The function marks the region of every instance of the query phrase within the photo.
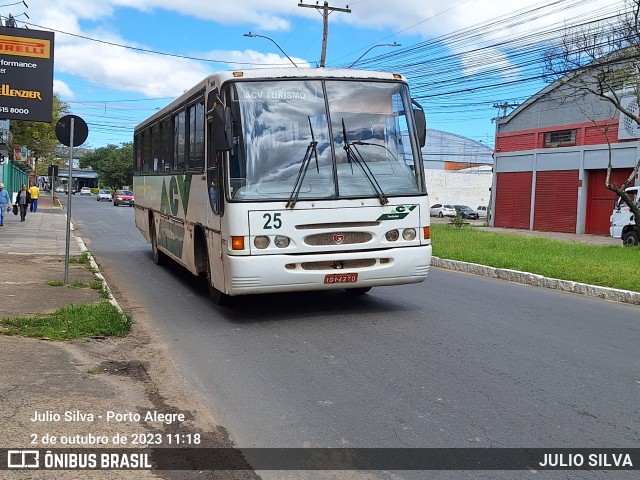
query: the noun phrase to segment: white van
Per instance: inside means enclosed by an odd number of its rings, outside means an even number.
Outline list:
[[[633,213],[620,196],[616,200],[612,214],[610,218],[610,235],[615,238],[621,238],[624,244],[629,246],[638,245],[639,241],[639,233],[636,227]],[[625,191],[634,202],[640,202],[640,185],[633,187],[628,187]]]

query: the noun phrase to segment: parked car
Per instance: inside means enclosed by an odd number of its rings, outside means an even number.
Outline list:
[[[478,206],[476,209],[476,213],[478,214],[479,218],[487,218],[487,207],[485,206]]]
[[[121,205],[125,205],[134,206],[134,196],[132,191],[128,190],[117,190],[115,195],[113,199],[113,205],[116,206]]]
[[[99,191],[97,195],[97,201],[99,201],[106,200],[111,202],[113,200],[113,196],[111,191],[109,190],[103,190],[99,190]]]
[[[453,205],[445,204],[435,204],[430,207],[430,216],[437,216],[441,218],[445,216],[454,217],[456,216],[456,212]]]
[[[475,220],[479,219],[479,216],[477,212],[469,207],[465,205],[454,205],[454,208],[456,212],[456,214],[459,214],[462,218],[467,219]]]
[[[82,187],[80,191],[80,195],[91,195],[91,189],[88,187]]]
[[[71,189],[71,194],[74,195],[76,194],[76,189],[77,188],[73,187]],[[64,191],[64,193],[68,195],[69,193],[68,187],[66,187]]]

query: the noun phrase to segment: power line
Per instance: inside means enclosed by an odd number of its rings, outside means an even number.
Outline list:
[[[268,66],[280,66],[284,64],[278,63],[243,62],[232,60],[225,60],[211,59],[164,52],[121,44],[104,40],[94,38],[83,35],[68,32],[27,22],[21,22],[23,23],[40,29],[54,32],[90,41],[140,52],[170,57],[192,60],[211,63],[219,63],[243,65]]]

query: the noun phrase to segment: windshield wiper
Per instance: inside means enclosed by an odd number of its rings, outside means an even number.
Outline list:
[[[354,145],[375,146],[381,148],[387,151],[392,158],[397,162],[395,163],[400,163],[400,161],[393,153],[389,148],[384,145],[381,145],[377,143],[358,141],[351,142],[352,145]]]
[[[349,163],[355,163],[360,167],[373,189],[379,199],[381,206],[390,203],[376,179],[374,175],[356,147],[351,147],[357,143],[355,142],[351,143],[348,141],[345,123],[343,117],[342,124],[344,141],[345,145],[343,147],[347,155],[347,159]]]
[[[315,139],[310,117],[308,116],[309,125],[311,136],[311,141],[308,146],[300,167],[293,189],[285,208],[289,208],[293,209],[298,199],[299,193],[302,187],[305,175],[311,162],[312,155],[315,157],[317,170],[319,174],[319,167],[317,153],[317,146],[318,142]]]

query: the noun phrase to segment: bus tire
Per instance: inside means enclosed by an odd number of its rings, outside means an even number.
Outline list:
[[[214,304],[221,306],[225,306],[230,304],[231,297],[228,295],[221,292],[214,287],[210,284],[208,285],[209,293],[210,297]]]
[[[152,248],[152,254],[153,260],[156,265],[163,265],[165,262],[165,257],[164,253],[159,250],[157,244],[157,236],[155,230],[155,223],[152,217],[150,220],[150,237]]]
[[[362,287],[358,288],[354,288],[346,289],[346,293],[350,295],[357,296],[363,295],[369,292],[370,291],[372,287]]]
[[[209,295],[214,304],[221,306],[229,305],[231,297],[215,288],[212,284],[212,275],[206,243],[203,244],[204,252],[202,252],[204,256],[204,260],[206,263],[206,279]]]
[[[633,229],[626,232],[622,235],[622,240],[624,245],[627,246],[636,246],[640,243],[639,238],[638,231]]]

